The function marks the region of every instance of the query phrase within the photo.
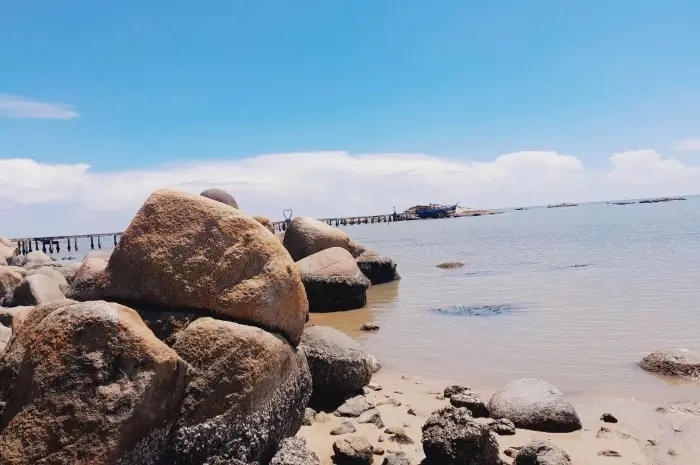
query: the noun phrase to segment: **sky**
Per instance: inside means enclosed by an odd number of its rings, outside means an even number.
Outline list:
[[[700,3],[688,0],[592,0],[472,1],[364,0],[168,1],[35,0],[0,4],[0,215],[0,233],[6,236],[53,235],[123,230],[147,196],[157,188],[172,187],[194,192],[216,186],[231,191],[244,211],[282,220],[282,209],[317,217],[384,213],[428,202],[490,208],[700,193]]]

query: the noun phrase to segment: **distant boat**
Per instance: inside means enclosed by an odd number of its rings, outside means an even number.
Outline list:
[[[431,204],[427,206],[420,206],[416,207],[415,211],[415,215],[419,218],[423,219],[430,218],[445,218],[451,216],[455,214],[458,203],[452,205],[441,205]]]
[[[574,207],[579,205],[575,203],[571,203],[565,202],[563,203],[562,203],[554,205],[548,205],[547,208],[555,208],[570,207]]]

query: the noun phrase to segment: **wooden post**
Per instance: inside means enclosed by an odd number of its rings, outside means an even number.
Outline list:
[[[71,238],[67,239],[67,248],[70,253],[71,250],[71,246],[70,239]]]
[[[60,241],[57,240],[55,243],[56,243],[56,252],[59,253],[60,253]]]
[[[53,253],[53,240],[51,239],[49,239],[49,253]]]
[[[98,248],[101,249],[101,240],[99,235],[98,238]]]
[[[94,249],[94,238],[92,236],[90,237],[91,249],[95,250]]]
[[[78,249],[77,238],[74,238],[74,250],[77,251],[78,251]]]

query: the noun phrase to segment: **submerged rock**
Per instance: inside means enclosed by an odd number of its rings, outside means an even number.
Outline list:
[[[353,242],[345,232],[337,228],[332,227],[320,221],[306,217],[297,217],[287,224],[287,228],[284,235],[283,244],[295,262],[326,249],[337,247],[342,248],[350,252],[353,257],[357,257],[364,251],[362,247]]]
[[[324,312],[355,309],[364,307],[367,301],[366,292],[370,285],[369,281],[360,270],[351,254],[343,248],[333,247],[316,253],[296,262],[305,289],[310,312]]]
[[[582,428],[581,422],[575,409],[562,393],[554,386],[544,381],[530,378],[523,378],[511,382],[492,396],[488,406],[491,418],[506,418],[512,421],[516,427],[547,432],[572,432]]]
[[[571,465],[571,460],[568,454],[553,444],[549,441],[535,440],[529,443],[521,449],[516,456],[513,465]]]
[[[653,352],[642,359],[639,364],[642,369],[667,376],[680,377],[696,378],[700,377],[700,354],[686,349],[672,349]]]
[[[448,406],[433,413],[428,419],[422,428],[422,440],[427,464],[446,465],[501,465],[498,442],[496,438],[486,425],[476,422],[467,409]]]

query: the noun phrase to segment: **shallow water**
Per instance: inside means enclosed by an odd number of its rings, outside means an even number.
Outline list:
[[[516,377],[529,376],[544,378],[568,392],[583,392],[669,399],[698,398],[700,385],[671,382],[642,371],[635,363],[655,348],[678,347],[700,350],[700,197],[690,197],[688,201],[620,206],[597,203],[568,208],[538,208],[492,216],[347,227],[348,233],[358,241],[389,256],[398,263],[402,281],[370,288],[367,307],[357,311],[313,315],[312,322],[334,326],[358,338],[386,367],[410,373],[467,380],[476,385],[498,386]],[[460,269],[437,269],[436,263],[459,260],[467,265]],[[364,322],[374,322],[382,328],[373,334],[358,331]]]

